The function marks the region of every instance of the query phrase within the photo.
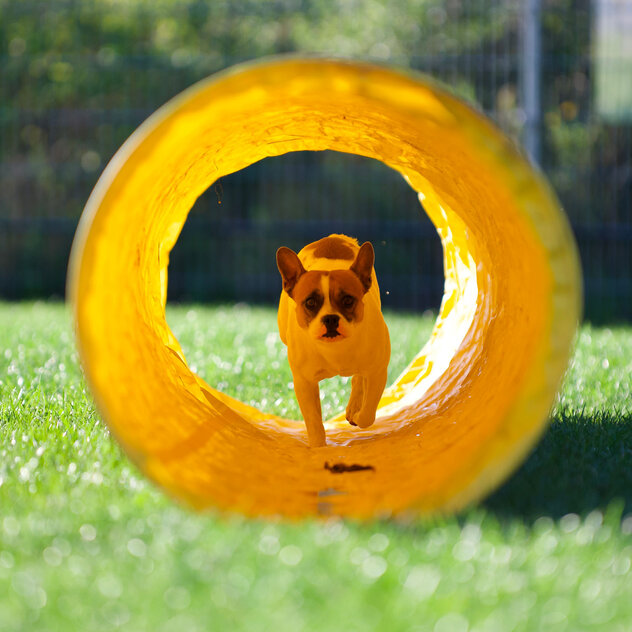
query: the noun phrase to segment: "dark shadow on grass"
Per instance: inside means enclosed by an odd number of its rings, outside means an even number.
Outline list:
[[[518,518],[533,520],[541,516],[549,516],[555,519],[569,513],[584,515],[595,509],[603,511],[613,502],[621,502],[623,514],[632,511],[632,415],[603,411],[591,415],[562,411],[556,414],[550,427],[534,451],[520,469],[497,491],[481,504],[485,509],[501,518]]]

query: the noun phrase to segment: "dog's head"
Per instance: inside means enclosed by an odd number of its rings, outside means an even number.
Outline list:
[[[365,242],[360,248],[350,268],[328,271],[312,270],[306,271],[296,253],[289,248],[281,247],[277,252],[277,264],[283,280],[283,289],[296,303],[296,315],[299,326],[307,330],[313,339],[325,342],[336,342],[352,336],[355,328],[364,318],[364,296],[371,286],[371,276],[374,263],[374,251],[370,242]]]

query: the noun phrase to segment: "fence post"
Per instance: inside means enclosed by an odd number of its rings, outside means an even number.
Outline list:
[[[522,24],[522,46],[520,62],[520,72],[521,96],[525,120],[523,136],[523,143],[531,160],[537,164],[541,164],[541,22],[541,0],[524,0],[521,24]]]

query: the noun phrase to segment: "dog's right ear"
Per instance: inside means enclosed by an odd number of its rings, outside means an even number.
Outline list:
[[[283,281],[283,288],[291,298],[292,292],[301,275],[306,271],[296,253],[288,247],[281,247],[277,250],[276,257],[277,265]]]
[[[372,273],[375,257],[373,246],[370,242],[364,242],[360,248],[352,265],[351,264],[350,270],[356,274],[362,283],[362,284],[366,293],[370,289],[372,282]]]

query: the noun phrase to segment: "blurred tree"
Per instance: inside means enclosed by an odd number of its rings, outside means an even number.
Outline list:
[[[21,274],[35,293],[47,286],[36,271],[57,269],[65,259],[75,223],[101,169],[138,124],[160,105],[197,80],[234,63],[275,53],[296,52],[361,58],[424,71],[444,81],[451,89],[489,114],[514,138],[519,139],[524,122],[518,90],[518,66],[521,0],[149,0],[0,0],[0,271],[0,293],[10,285],[18,296]],[[593,110],[592,52],[593,0],[542,0],[542,43],[543,164],[575,225],[625,227],[606,235],[617,247],[597,244],[591,227],[577,233],[590,269],[603,276],[627,274],[627,296],[630,302],[630,246],[620,241],[632,223],[632,126],[612,125],[598,118]],[[276,216],[296,217],[301,207],[307,216],[327,217],[328,200],[336,200],[377,220],[405,221],[404,200],[394,193],[394,180],[383,170],[352,159],[324,155],[253,166],[227,183],[226,193],[238,208],[233,210],[239,221]],[[207,196],[200,207],[208,209],[214,195]]]
[[[96,175],[125,138],[154,109],[192,83],[217,70],[235,62],[281,52],[296,51],[365,58],[425,69],[445,78],[464,98],[493,106],[497,97],[484,77],[490,73],[488,57],[476,51],[482,46],[493,47],[507,29],[516,30],[510,3],[481,1],[403,0],[395,4],[386,0],[287,0],[283,1],[121,0],[0,0],[0,52],[2,59],[0,122],[0,184],[4,192],[2,216],[77,216]],[[463,65],[461,56],[472,61]]]

